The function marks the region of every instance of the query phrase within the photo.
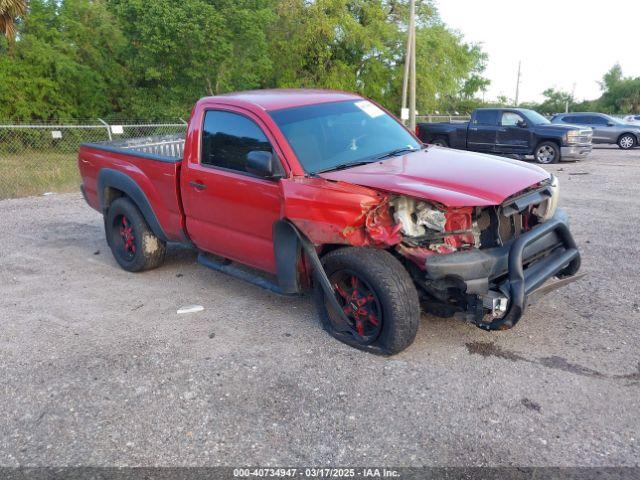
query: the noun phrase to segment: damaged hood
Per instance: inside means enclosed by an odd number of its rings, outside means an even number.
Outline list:
[[[483,154],[430,146],[425,149],[385,160],[338,171],[323,173],[319,176],[329,180],[348,183],[437,202],[452,207],[499,205],[510,196],[545,179],[549,178],[549,174],[541,168],[521,161]]]

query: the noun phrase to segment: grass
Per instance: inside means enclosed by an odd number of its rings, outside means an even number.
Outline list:
[[[46,192],[64,192],[75,191],[79,188],[80,180],[77,165],[77,153],[65,154],[42,151],[26,151],[18,154],[8,154],[0,152],[0,199],[14,198],[42,194]]]

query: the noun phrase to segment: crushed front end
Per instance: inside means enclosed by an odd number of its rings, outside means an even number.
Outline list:
[[[542,294],[573,281],[580,266],[580,255],[569,229],[567,215],[557,208],[559,189],[558,180],[554,176],[511,197],[498,206],[450,208],[406,197],[395,197],[390,201],[393,217],[401,227],[402,241],[395,246],[396,253],[403,258],[423,296],[425,304],[430,312],[444,316],[456,315],[488,330],[507,329],[513,327],[521,317],[529,301]]]

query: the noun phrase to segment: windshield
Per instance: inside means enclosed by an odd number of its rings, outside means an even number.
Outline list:
[[[522,111],[533,124],[537,125],[550,124],[551,122],[546,118],[537,112],[532,110],[524,109]]]
[[[376,160],[382,156],[397,153],[407,150],[417,150],[421,148],[420,143],[400,124],[392,117],[368,100],[329,103],[299,107],[270,112],[271,116],[289,142],[306,172],[315,173]]]

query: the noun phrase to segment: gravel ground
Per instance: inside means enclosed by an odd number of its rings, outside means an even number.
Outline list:
[[[163,268],[143,274],[128,274],[118,268],[105,242],[100,215],[85,205],[79,194],[0,201],[0,388],[0,465],[180,466],[185,465],[299,465],[480,466],[484,465],[589,466],[638,465],[640,457],[640,334],[640,285],[638,231],[640,220],[640,152],[601,148],[585,161],[549,167],[561,178],[562,206],[569,211],[575,236],[583,252],[583,270],[589,276],[540,300],[512,331],[489,333],[452,319],[424,318],[416,341],[407,351],[388,359],[359,352],[330,338],[321,328],[310,299],[282,298],[195,264],[195,253],[173,247]],[[204,312],[177,316],[176,308],[192,304],[204,305]]]

